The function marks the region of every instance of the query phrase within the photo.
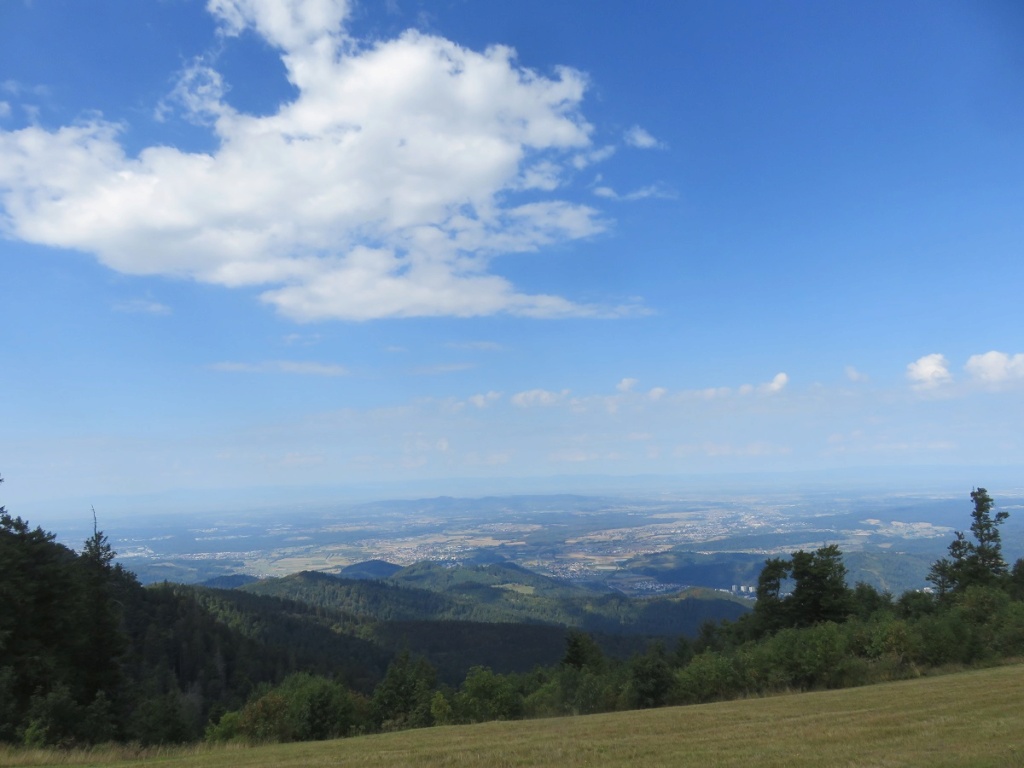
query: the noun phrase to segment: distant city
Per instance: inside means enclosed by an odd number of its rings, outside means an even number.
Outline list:
[[[598,584],[629,595],[660,594],[697,586],[751,597],[765,557],[832,544],[839,545],[845,556],[850,584],[860,581],[897,593],[907,589],[923,589],[929,564],[944,553],[955,528],[964,528],[970,507],[968,488],[963,494],[901,495],[754,494],[714,499],[688,495],[631,496],[542,495],[398,500],[356,504],[286,506],[205,514],[153,515],[137,519],[117,518],[104,527],[122,563],[146,582],[169,580],[192,584],[235,573],[261,578],[309,570],[336,573],[363,561],[380,560],[402,566],[422,561],[457,564],[507,561],[560,580]],[[1024,496],[1002,496],[996,504],[1011,514],[1004,530],[1004,545],[1010,562],[1024,554]],[[73,531],[64,530],[61,537],[74,547]]]

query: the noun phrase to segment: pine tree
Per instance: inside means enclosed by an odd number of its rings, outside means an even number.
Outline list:
[[[994,502],[985,488],[977,488],[970,493],[973,503],[971,533],[975,540],[969,540],[964,532],[956,531],[953,540],[948,547],[949,557],[940,559],[933,564],[927,579],[934,584],[940,597],[962,590],[969,586],[991,586],[1004,580],[1008,573],[1008,567],[1002,556],[1001,541],[999,527],[1009,516],[1007,512],[1001,511],[993,514]]]

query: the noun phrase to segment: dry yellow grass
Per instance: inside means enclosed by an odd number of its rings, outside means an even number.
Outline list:
[[[534,766],[580,767],[773,766],[1024,766],[1024,665],[1016,665],[861,688],[678,708],[583,717],[437,728],[335,741],[250,748],[230,747],[163,750],[134,755],[116,750],[68,754],[27,751],[0,752],[0,766],[46,765],[195,766],[202,768],[340,766],[356,768],[492,766],[498,768]]]

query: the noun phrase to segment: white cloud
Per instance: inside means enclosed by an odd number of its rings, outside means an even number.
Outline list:
[[[144,299],[135,299],[118,303],[114,305],[115,311],[134,314],[144,314],[167,315],[171,313],[171,309],[167,306],[158,302]]]
[[[268,361],[257,363],[223,362],[214,364],[209,367],[214,371],[233,373],[280,373],[336,377],[348,375],[349,371],[345,367],[338,365],[313,362],[283,361]]]
[[[484,394],[477,394],[468,398],[469,402],[478,408],[482,409],[495,402],[501,398],[501,392],[490,391]]]
[[[932,390],[953,380],[948,368],[948,363],[943,354],[933,353],[922,357],[912,363],[908,364],[906,374],[913,387],[918,390]]]
[[[868,376],[859,371],[853,366],[849,365],[845,367],[844,372],[847,379],[852,382],[863,382],[868,380]]]
[[[668,392],[667,388],[661,387],[655,387],[648,391],[648,398],[653,401],[657,401],[662,399]]]
[[[552,406],[564,400],[569,394],[571,390],[565,389],[560,392],[556,392],[539,389],[534,389],[529,391],[519,392],[511,397],[511,402],[518,407],[524,408],[538,406]]]
[[[0,119],[5,119],[11,115],[11,107],[9,103],[5,101],[0,101]]]
[[[645,400],[651,402],[666,401],[669,390],[661,386],[649,389],[642,398],[634,398],[629,395],[636,390],[640,380],[626,377],[620,380],[615,388],[619,395],[586,395],[567,398],[570,390],[566,389],[559,392],[536,389],[514,395],[511,402],[519,406],[567,404],[573,412],[582,413],[600,410],[610,413],[615,413],[628,403],[641,409]],[[695,401],[722,401],[755,394],[766,396],[777,394],[786,388],[789,382],[789,376],[781,371],[769,381],[758,385],[746,384],[739,387],[717,386],[677,391],[667,401],[674,403],[691,403]]]
[[[580,463],[594,461],[601,458],[600,454],[577,449],[566,450],[554,452],[549,455],[549,460],[561,463]]]
[[[556,189],[561,185],[563,172],[561,166],[545,159],[524,170],[519,179],[517,188],[525,190],[534,189],[549,191]]]
[[[297,345],[302,346],[312,346],[318,344],[322,338],[320,334],[309,334],[291,333],[284,336],[282,340],[286,346],[292,346]]]
[[[677,446],[672,453],[677,458],[686,458],[696,454],[714,458],[751,457],[772,457],[788,455],[791,451],[790,447],[761,441],[757,441],[739,445],[733,443],[709,441],[699,445],[690,444]]]
[[[623,194],[618,193],[612,188],[606,185],[598,186],[593,189],[593,195],[606,199],[631,202],[650,198],[673,199],[676,195],[661,184],[656,184],[640,188],[631,192]]]
[[[487,272],[491,256],[529,251],[602,232],[607,225],[593,208],[538,194],[557,188],[574,157],[606,157],[607,150],[591,150],[591,129],[579,111],[587,79],[575,70],[560,67],[550,78],[518,66],[511,48],[496,46],[476,52],[439,37],[413,32],[368,46],[348,38],[344,25],[349,6],[340,0],[210,0],[208,6],[227,38],[251,29],[278,50],[298,97],[269,116],[247,115],[231,107],[229,85],[209,62],[193,61],[159,111],[168,120],[175,110],[214,131],[219,147],[208,155],[153,145],[130,157],[121,143],[122,126],[97,118],[49,131],[37,126],[0,133],[0,232],[23,241],[93,253],[106,266],[126,274],[182,277],[224,286],[263,286],[262,300],[296,321],[423,316],[475,316],[502,313],[539,317],[619,315],[634,310],[581,305],[561,296],[520,293],[508,279]],[[523,188],[534,189],[529,203],[514,197]]]
[[[253,29],[269,43],[291,55],[297,52],[310,51],[313,55],[330,53],[331,45],[327,50],[315,51],[319,44],[341,35],[341,25],[349,11],[349,3],[345,0],[292,0],[284,2],[280,0],[208,0],[206,8],[223,22],[222,33],[230,36],[237,35],[249,28]]]
[[[666,148],[664,144],[658,140],[647,131],[638,125],[634,125],[624,133],[624,139],[626,144],[634,148],[647,149],[661,149]]]
[[[199,125],[214,126],[219,117],[230,117],[232,110],[223,102],[227,88],[221,75],[200,58],[194,60],[180,72],[176,85],[167,98],[160,101],[155,112],[155,118],[159,121],[164,121],[174,114],[177,109],[181,109],[185,118],[190,122]]]
[[[788,375],[784,372],[780,372],[769,382],[759,385],[758,391],[764,394],[774,394],[783,390],[788,383],[789,379]]]
[[[711,400],[712,399],[727,397],[732,394],[732,390],[728,387],[710,387],[698,390],[687,394],[691,395],[695,395],[700,398]]]
[[[27,85],[12,79],[8,79],[0,82],[0,90],[13,96],[18,97],[27,95],[38,97],[47,97],[50,92],[49,88],[44,85]]]
[[[602,162],[613,156],[616,151],[615,145],[607,145],[606,146],[587,152],[578,154],[573,157],[571,161],[572,166],[577,170],[582,170],[591,165]]]
[[[1024,380],[1024,354],[1009,355],[1005,353],[996,351],[991,351],[986,353],[974,355],[969,358],[964,369],[976,380],[988,385],[997,385],[1018,380]]]

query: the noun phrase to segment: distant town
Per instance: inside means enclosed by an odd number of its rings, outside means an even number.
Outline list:
[[[927,564],[942,554],[955,527],[963,524],[965,501],[955,497],[851,496],[833,499],[794,497],[766,499],[634,498],[552,495],[384,501],[369,504],[270,509],[119,522],[108,531],[120,561],[146,581],[198,582],[232,573],[263,578],[307,570],[337,573],[355,563],[377,559],[403,566],[422,561],[456,564],[505,561],[566,581],[601,584],[629,595],[656,595],[697,587],[727,591],[739,597],[753,597],[758,570],[766,557],[835,543],[846,553],[851,583],[860,580],[891,591],[926,588]],[[1012,514],[1003,538],[1010,557],[1024,553],[1024,524]],[[1003,497],[1002,508],[1021,507],[1021,498]]]

